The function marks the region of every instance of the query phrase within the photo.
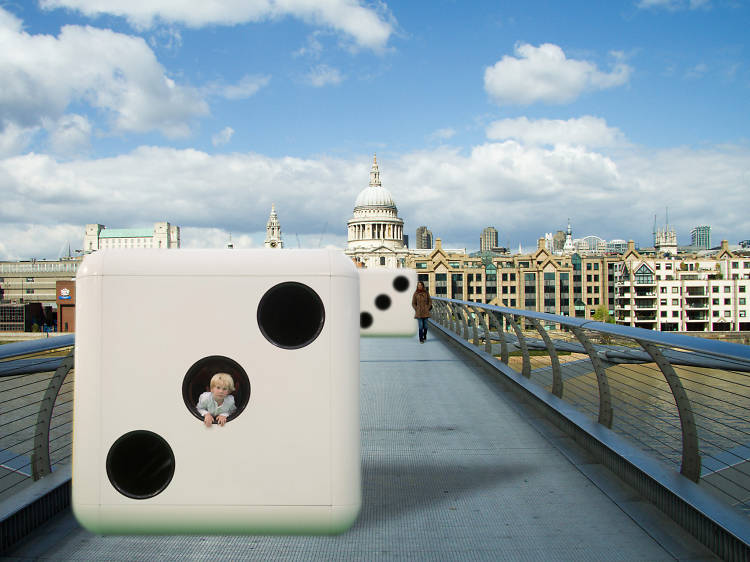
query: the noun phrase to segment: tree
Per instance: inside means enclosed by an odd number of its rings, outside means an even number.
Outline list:
[[[609,323],[615,323],[615,319],[609,312],[606,306],[602,305],[597,308],[592,318],[597,321]]]

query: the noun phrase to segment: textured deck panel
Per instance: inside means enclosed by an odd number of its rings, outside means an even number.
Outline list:
[[[354,527],[343,535],[331,537],[191,537],[101,537],[81,529],[69,513],[58,518],[7,555],[50,559],[109,560],[175,559],[340,560],[419,559],[446,560],[674,560],[670,555],[554,446],[550,437],[539,433],[540,424],[529,423],[507,393],[457,358],[444,344],[433,338],[422,346],[416,339],[372,338],[361,340],[363,509]]]

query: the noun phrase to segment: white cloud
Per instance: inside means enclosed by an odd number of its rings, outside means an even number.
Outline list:
[[[0,127],[0,158],[17,154],[26,149],[35,134],[39,131],[39,127],[22,127],[15,123],[6,120]]]
[[[428,136],[428,140],[437,141],[444,141],[449,139],[455,136],[456,132],[453,128],[442,128],[435,131]]]
[[[607,239],[622,238],[649,244],[654,212],[662,212],[667,204],[681,243],[696,224],[711,224],[715,239],[739,240],[750,228],[750,217],[744,212],[750,183],[750,148],[741,146],[656,151],[621,145],[614,155],[606,155],[582,144],[545,145],[507,140],[478,145],[470,149],[443,147],[396,156],[378,155],[382,182],[395,199],[408,234],[424,223],[449,247],[476,248],[481,226],[496,225],[502,242],[532,248],[540,234],[564,227],[567,217],[571,217],[575,235],[595,234]],[[224,247],[229,234],[243,247],[260,247],[272,202],[276,205],[287,247],[295,247],[298,234],[302,248],[345,244],[346,226],[358,193],[367,186],[371,154],[348,159],[327,158],[305,159],[234,153],[212,155],[198,151],[143,146],[131,153],[109,158],[62,161],[34,153],[0,160],[0,237],[6,249],[0,248],[0,258],[54,257],[73,232],[81,240],[85,223],[97,222],[113,227],[151,226],[157,220],[167,220],[182,227],[185,247]],[[706,193],[722,193],[721,205],[706,205]],[[37,230],[37,225],[66,225],[64,230]],[[45,236],[28,236],[41,231]]]
[[[231,139],[234,133],[234,129],[228,126],[227,126],[218,133],[212,136],[212,142],[213,146],[219,146],[227,144]]]
[[[669,11],[688,10],[694,10],[712,7],[711,6],[711,0],[639,0],[636,4],[637,7],[641,9],[665,9]]]
[[[245,75],[237,84],[226,84],[219,82],[213,83],[204,88],[206,94],[222,97],[226,99],[233,100],[247,99],[255,94],[262,88],[267,86],[270,82],[271,76],[253,75]]]
[[[335,85],[342,82],[343,78],[339,70],[324,64],[314,66],[306,76],[306,81],[315,87],[322,87],[331,84]]]
[[[699,79],[703,77],[708,71],[708,66],[704,63],[700,63],[688,70],[685,75],[685,78],[690,79]]]
[[[63,116],[54,123],[45,123],[45,127],[49,132],[48,134],[50,147],[54,153],[66,156],[71,156],[87,150],[90,146],[90,138],[92,129],[91,124],[86,117],[75,114],[69,114]]]
[[[115,132],[143,132],[158,130],[169,137],[186,136],[190,131],[190,120],[208,112],[208,106],[195,89],[178,85],[168,77],[151,50],[143,39],[106,30],[77,26],[64,26],[57,37],[39,34],[33,35],[23,31],[18,20],[0,8],[0,73],[3,83],[0,93],[0,120],[25,128],[40,126],[47,122],[57,123],[72,103],[83,103],[104,115]]]
[[[589,116],[585,116],[577,119],[561,120],[551,120],[547,119],[531,120],[525,117],[501,120],[491,123],[487,129],[487,138],[494,140],[515,140],[528,145],[579,145],[591,148],[608,147],[624,144],[625,140],[624,136],[619,129],[607,126],[605,119]]]
[[[567,58],[559,46],[552,44],[543,44],[538,47],[523,43],[515,45],[515,57],[507,55],[490,67],[486,68],[484,78],[485,89],[495,103],[500,105],[513,104],[526,105],[538,102],[560,104],[572,102],[584,92],[606,89],[622,85],[628,82],[632,69],[622,61],[622,54],[614,53],[616,61],[610,73],[599,71],[594,63]]]
[[[288,0],[280,1],[258,0],[214,0],[210,1],[174,0],[167,2],[156,2],[148,0],[41,0],[40,5],[45,9],[64,8],[73,9],[91,17],[107,14],[125,17],[130,24],[139,29],[151,28],[159,22],[175,23],[194,28],[212,25],[231,25],[277,19],[290,16],[300,19],[312,25],[327,27],[352,38],[359,46],[376,50],[384,49],[394,29],[394,21],[391,13],[386,13],[384,5],[378,5],[376,9],[365,6],[356,0]]]

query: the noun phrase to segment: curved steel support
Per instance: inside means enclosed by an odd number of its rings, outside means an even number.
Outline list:
[[[503,314],[509,322],[514,330],[518,339],[520,349],[522,350],[523,360],[522,375],[527,378],[530,378],[531,367],[529,351],[525,338],[520,328],[514,318],[512,314]]]
[[[701,469],[701,459],[699,451],[698,435],[691,403],[686,393],[679,377],[670,363],[655,345],[641,340],[635,340],[652,358],[662,372],[672,392],[678,411],[682,433],[682,460],[681,473],[697,483],[700,479]]]
[[[563,390],[563,384],[559,359],[553,343],[547,332],[538,320],[534,318],[530,318],[530,320],[542,338],[549,354],[551,362],[552,376],[552,393],[559,398],[562,398]]]
[[[467,319],[471,324],[473,340],[472,343],[477,347],[479,347],[478,322],[479,318],[473,306],[468,305],[464,305]],[[472,319],[472,315],[474,316]]]
[[[490,331],[489,314],[480,307],[474,307],[475,312],[477,316],[477,322],[481,321],[484,330],[485,338],[485,343],[484,348],[485,352],[492,354],[491,345],[491,338]],[[479,342],[477,342],[477,346],[479,346]]]
[[[490,312],[488,316],[495,321],[498,326],[498,335],[501,346],[501,361],[507,365],[508,365],[509,361],[509,352],[504,330],[503,325],[502,314],[499,320],[495,312]]]
[[[599,393],[599,411],[598,422],[606,427],[611,429],[613,420],[613,414],[611,396],[606,371],[591,342],[580,327],[571,327],[571,330],[579,341],[583,346],[589,356],[596,375],[597,382]]]
[[[459,307],[461,313],[462,329],[462,336],[464,340],[469,340],[469,318],[467,310],[465,305],[461,304]]]
[[[35,427],[34,448],[31,456],[32,478],[36,481],[52,472],[50,459],[49,442],[49,434],[52,414],[55,402],[61,387],[70,370],[74,368],[74,350],[71,350],[62,362],[50,380],[44,396],[40,403],[40,407]]]

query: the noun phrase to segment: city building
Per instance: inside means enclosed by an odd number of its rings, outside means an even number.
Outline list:
[[[425,226],[421,226],[416,229],[416,249],[430,249],[434,247],[433,240],[433,236],[431,231]]]
[[[361,267],[404,267],[405,259],[409,254],[409,250],[404,243],[403,219],[399,218],[396,205],[389,191],[382,186],[378,164],[375,155],[370,173],[369,185],[361,191],[356,199],[352,217],[348,222],[348,241],[345,254],[349,256]]]
[[[691,232],[691,246],[700,249],[707,249],[711,248],[711,227],[707,224],[702,226],[696,226]]]
[[[277,249],[283,249],[283,243],[281,235],[281,226],[274,206],[272,203],[272,207],[266,227],[267,233],[264,243],[264,248]]]
[[[750,330],[750,308],[748,304],[750,296],[750,257],[743,257],[729,251],[727,241],[723,241],[720,250],[712,256],[684,256],[664,255],[657,257],[644,256],[635,250],[631,241],[629,249],[615,269],[615,287],[616,293],[615,320],[619,324],[663,331],[725,331]]]
[[[498,247],[499,246],[498,239],[498,230],[491,226],[488,226],[482,230],[480,237],[480,252],[486,252]]]
[[[556,314],[591,318],[599,307],[606,307],[610,314],[614,313],[614,266],[619,256],[581,256],[577,254],[558,256],[546,249],[546,238],[540,238],[536,252],[528,254],[502,255],[483,254],[472,256],[444,249],[438,237],[435,249],[429,254],[421,255],[412,254],[407,261],[407,266],[415,269],[431,295]]]
[[[171,249],[180,247],[180,227],[166,222],[156,222],[153,229],[145,228],[110,229],[100,224],[86,224],[83,245],[83,253],[89,253],[102,249],[111,248],[162,248]]]
[[[82,258],[78,256],[52,260],[6,261],[0,263],[0,331],[32,331],[34,324],[40,330],[48,329],[54,330],[57,323],[57,313],[60,303],[68,304],[70,294],[58,292],[58,283],[73,283]]]

